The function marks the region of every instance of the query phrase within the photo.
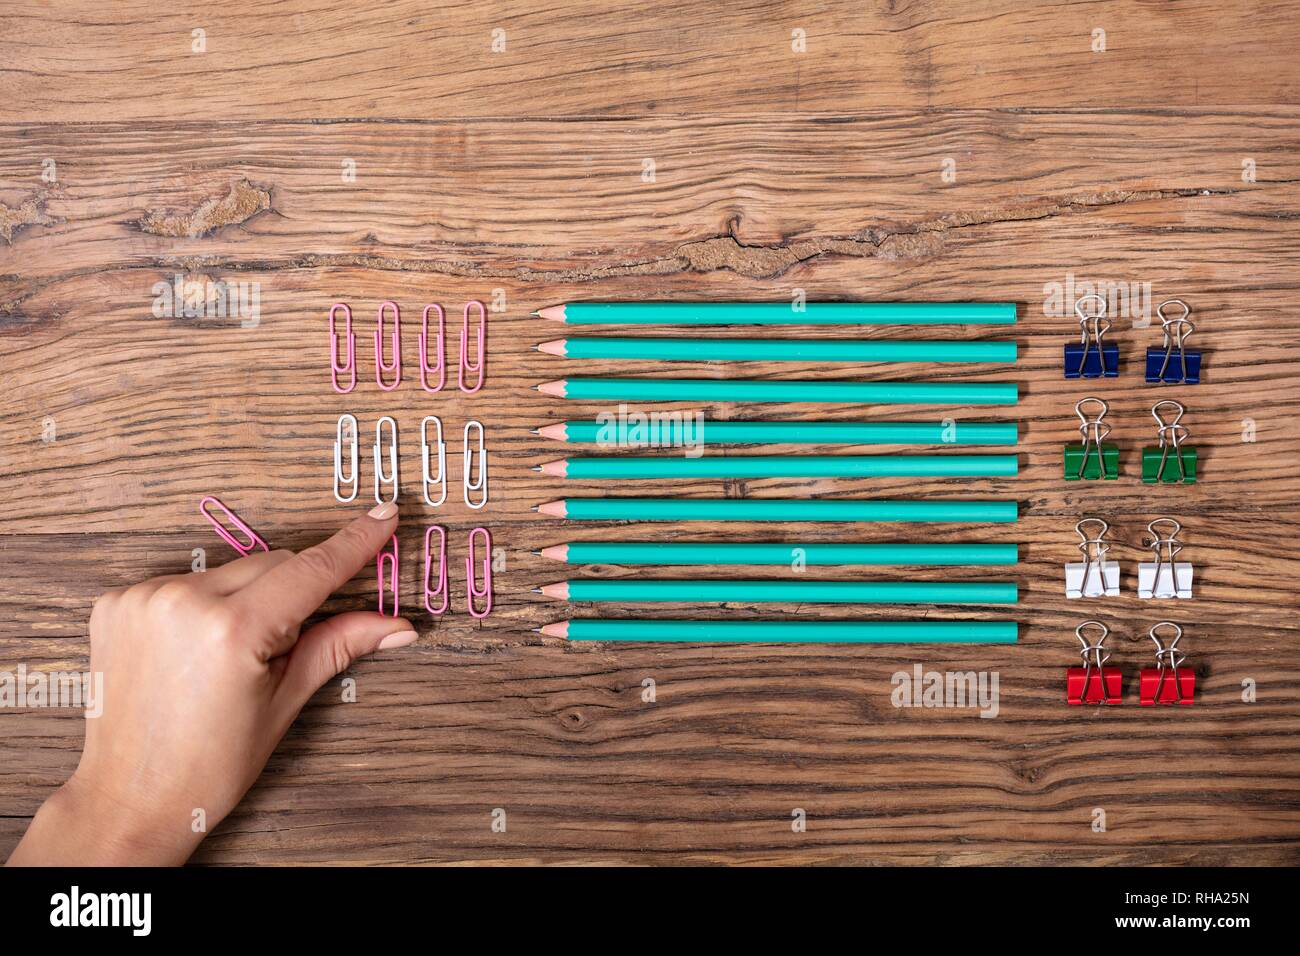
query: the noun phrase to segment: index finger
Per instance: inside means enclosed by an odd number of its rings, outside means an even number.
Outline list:
[[[241,603],[256,610],[259,617],[268,623],[276,634],[291,633],[332,594],[372,560],[394,533],[397,523],[397,504],[390,502],[376,507],[366,514],[357,518],[324,542],[306,549],[266,573],[238,593],[236,597]]]

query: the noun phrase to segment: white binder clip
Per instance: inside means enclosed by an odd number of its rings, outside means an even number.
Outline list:
[[[1155,561],[1139,563],[1138,596],[1143,599],[1162,598],[1188,599],[1192,597],[1193,566],[1186,562],[1177,562],[1176,558],[1183,546],[1176,538],[1182,526],[1173,518],[1159,518],[1147,525],[1153,539],[1149,545],[1153,552]],[[1162,536],[1157,526],[1171,528],[1166,536]]]
[[[1066,597],[1070,599],[1098,597],[1113,597],[1119,595],[1120,568],[1118,562],[1105,560],[1110,544],[1105,540],[1108,529],[1108,523],[1099,518],[1084,518],[1075,525],[1082,542],[1078,547],[1084,557],[1084,561],[1065,564]],[[1094,538],[1090,537],[1084,527],[1090,523],[1099,527]]]
[[[446,470],[446,446],[443,435],[443,426],[439,417],[427,416],[421,421],[421,448],[423,479],[423,496],[426,504],[432,507],[440,506],[446,501],[447,493]],[[438,466],[436,478],[430,475],[430,465],[431,447],[435,448]],[[427,427],[430,422],[436,423],[436,442],[434,446],[430,445],[427,434]],[[436,500],[430,496],[430,486],[440,486],[441,490]]]

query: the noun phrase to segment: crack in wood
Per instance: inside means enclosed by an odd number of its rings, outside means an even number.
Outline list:
[[[22,230],[33,225],[49,225],[55,221],[46,214],[46,201],[44,195],[36,193],[20,201],[17,206],[11,207],[0,201],[0,237],[8,244],[12,245],[13,238]]]
[[[136,224],[141,231],[153,235],[177,238],[200,238],[210,236],[226,226],[243,224],[272,207],[270,189],[259,187],[244,177],[233,183],[225,195],[206,199],[190,212],[148,211]]]
[[[0,311],[9,326],[32,320],[17,311],[38,292],[68,279],[107,271],[148,270],[195,272],[213,270],[268,273],[331,268],[362,268],[376,271],[442,275],[456,278],[499,279],[541,284],[593,282],[623,277],[730,271],[754,279],[775,279],[797,265],[818,258],[847,257],[901,260],[929,258],[942,254],[945,234],[960,230],[1067,215],[1115,205],[1235,194],[1236,190],[1200,187],[1144,190],[1106,190],[950,213],[911,223],[870,226],[851,236],[806,238],[763,244],[744,244],[733,233],[681,243],[668,255],[586,268],[538,269],[531,266],[489,267],[462,260],[425,260],[370,253],[311,253],[285,260],[242,258],[220,255],[157,256],[111,267],[78,269],[36,281],[0,300]],[[189,213],[150,212],[136,224],[143,231],[159,236],[204,238],[227,226],[241,224],[272,208],[270,189],[243,179],[236,181],[226,195],[206,200]]]
[[[853,237],[816,237],[765,244],[743,244],[731,234],[680,243],[670,255],[588,268],[542,270],[527,266],[500,268],[479,266],[462,260],[420,260],[373,254],[308,254],[285,262],[240,260],[216,256],[161,257],[155,263],[158,268],[206,269],[211,268],[251,271],[348,267],[390,271],[438,274],[460,277],[510,279],[527,282],[584,282],[637,275],[668,275],[689,272],[731,271],[751,278],[774,279],[801,263],[819,257],[836,256],[898,260],[928,258],[943,252],[943,234],[962,229],[1047,218],[1121,204],[1232,194],[1233,190],[1200,188],[1145,190],[1108,190],[1020,204],[954,212],[909,224],[869,227]]]

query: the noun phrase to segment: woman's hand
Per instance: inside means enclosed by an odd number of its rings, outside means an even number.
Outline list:
[[[301,624],[330,594],[354,576],[387,543],[397,524],[397,505],[384,504],[356,520],[323,543],[295,555],[288,551],[260,552],[205,572],[160,577],[100,597],[90,618],[91,670],[103,674],[102,715],[87,720],[84,753],[74,776],[42,806],[8,863],[46,865],[163,865],[184,863],[208,831],[230,812],[258,776],[281,738],[313,692],[366,653],[410,644],[418,636],[407,621],[365,612],[337,614],[300,634]],[[202,830],[194,824],[201,814],[207,823]]]

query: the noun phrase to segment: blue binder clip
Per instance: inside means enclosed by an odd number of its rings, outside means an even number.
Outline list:
[[[1162,323],[1163,346],[1147,348],[1145,379],[1147,383],[1173,384],[1196,384],[1200,381],[1201,351],[1186,349],[1187,338],[1196,330],[1189,319],[1190,307],[1180,299],[1172,299],[1161,303],[1156,309]],[[1163,309],[1172,305],[1182,306],[1183,312],[1181,316],[1174,318],[1165,317]]]
[[[1103,337],[1112,324],[1105,319],[1106,303],[1104,298],[1094,293],[1082,297],[1076,302],[1075,312],[1079,319],[1081,341],[1064,345],[1064,375],[1066,379],[1085,378],[1118,377],[1119,352],[1116,344],[1104,344]],[[1085,311],[1085,303],[1090,305],[1089,311]]]

